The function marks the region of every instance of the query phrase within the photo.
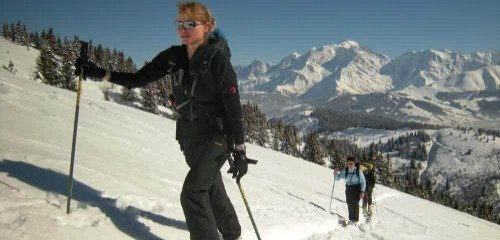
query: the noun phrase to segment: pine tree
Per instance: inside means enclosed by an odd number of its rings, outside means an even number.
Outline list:
[[[127,71],[132,72],[136,72],[137,70],[135,65],[131,57],[129,56],[126,61],[126,67]]]
[[[61,74],[63,79],[62,84],[62,88],[64,88],[72,91],[76,91],[76,81],[74,81],[74,72],[73,67],[74,63],[76,60],[76,55],[74,55],[74,52],[72,44],[66,39],[65,38],[64,43],[62,59],[62,65]]]
[[[283,127],[283,137],[282,148],[282,152],[289,155],[292,155],[295,145],[294,147],[293,136],[293,129],[291,125],[285,124]]]
[[[60,37],[57,37],[56,44],[54,51],[56,55],[61,56],[63,55],[63,45],[62,41]]]
[[[382,184],[389,187],[393,186],[393,182],[392,165],[389,153],[387,153],[385,158],[384,158],[380,155],[379,154],[377,164],[376,166],[378,171],[377,173],[380,177],[378,179]]]
[[[114,63],[116,67],[117,71],[118,71],[122,72],[127,70],[127,64],[124,53],[121,51],[119,51],[117,55],[117,58]],[[164,78],[165,82],[167,79],[165,76]]]
[[[342,150],[343,146],[343,142],[333,139],[331,140],[330,140],[327,148],[327,152],[329,156],[330,164],[332,168],[342,168],[345,166],[346,162],[346,155],[345,151]]]
[[[36,33],[31,33],[30,36],[30,42],[32,43],[34,48],[40,50],[40,36],[39,36],[38,32],[34,32]]]
[[[260,146],[265,146],[268,142],[268,137],[269,139],[268,132],[267,120],[264,113],[262,113],[257,104],[254,103],[250,106],[253,117],[252,121],[253,120],[252,124],[255,124],[252,127],[254,135],[254,141]]]
[[[300,149],[301,145],[302,147],[302,139],[300,135],[300,133],[297,127],[293,126],[293,148],[294,146],[293,150],[292,155],[296,157],[300,157],[301,154]]]
[[[158,99],[157,88],[156,90],[154,84],[148,84],[148,85],[142,88],[141,89],[140,93],[141,97],[141,101],[142,109],[151,113],[156,114],[158,113],[158,107],[157,109],[158,103]]]
[[[324,148],[320,142],[319,138],[319,134],[316,132],[312,132],[308,134],[307,133],[304,143],[305,143],[304,148],[302,153],[305,160],[313,162],[318,164],[323,165],[325,164],[324,159],[327,156]]]
[[[59,51],[57,44],[57,39],[54,33],[53,28],[49,28],[48,32],[47,33],[43,35],[42,40],[44,40],[46,41],[46,45],[50,48],[53,54],[57,54]],[[42,32],[42,34],[44,33],[46,32]]]
[[[9,36],[11,36],[10,41],[14,43],[16,42],[16,38],[15,31],[16,33],[15,26],[12,22],[10,25],[10,31],[11,35]]]
[[[31,41],[29,33],[26,26],[23,24],[21,28],[20,35],[21,41],[20,39],[20,44],[27,47],[28,51],[31,45]]]
[[[45,83],[54,86],[61,86],[61,77],[58,70],[59,66],[56,60],[55,55],[47,40],[43,39],[41,43],[41,47],[40,54],[36,61],[36,78],[41,80]]]
[[[123,101],[130,102],[134,102],[138,100],[138,97],[136,93],[133,89],[125,88],[127,87],[122,87],[121,96]],[[136,72],[136,69],[131,58],[129,58],[125,63],[124,67],[121,68],[123,72],[132,72],[130,73]],[[167,92],[167,94],[172,94],[171,85],[168,81],[170,82],[169,77],[165,77],[165,81],[160,87],[161,92]],[[164,80],[159,81],[163,83]]]
[[[98,66],[102,68],[107,68],[107,64],[103,63],[103,60],[104,50],[101,44],[98,44],[96,48],[94,50],[92,55],[94,56],[95,61],[94,63]]]
[[[119,67],[117,63],[118,59],[117,60],[118,56],[113,54],[110,49],[111,48],[106,47],[103,52],[102,59],[102,64],[103,68],[105,68],[111,71],[124,72],[125,72],[125,69]]]
[[[248,142],[260,144],[260,143],[265,142],[260,138],[264,136],[262,127],[267,131],[267,127],[261,125],[266,122],[265,116],[261,113],[256,104],[250,103],[242,103],[243,121],[243,126],[245,130],[246,136],[245,141]]]
[[[170,107],[169,100],[169,96],[173,94],[172,89],[171,78],[169,75],[162,77],[159,81],[155,82],[156,87],[159,101],[158,104],[165,107]],[[120,59],[118,67],[122,68],[126,68],[125,61],[121,62],[121,60]]]
[[[23,41],[24,34],[23,34],[21,22],[20,23],[19,19],[14,28],[13,35],[14,38],[13,41],[15,43],[22,45]]]
[[[283,124],[281,119],[279,119],[279,120],[271,125],[272,139],[272,141],[271,146],[274,151],[280,151],[282,150],[283,132]]]
[[[375,159],[377,155],[378,151],[377,150],[377,145],[373,143],[371,143],[369,147],[368,155],[367,160],[367,161],[371,162],[375,161]]]
[[[2,37],[8,40],[11,40],[12,36],[10,35],[12,34],[9,28],[8,24],[3,24],[2,31]]]
[[[134,102],[138,100],[138,97],[136,93],[133,89],[130,89],[126,87],[122,87],[121,92],[121,99],[126,102]]]

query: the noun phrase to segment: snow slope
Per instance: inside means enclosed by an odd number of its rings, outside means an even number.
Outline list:
[[[447,184],[449,187],[448,193],[470,203],[484,195],[487,199],[483,199],[488,201],[496,207],[496,213],[500,212],[500,175],[500,139],[493,140],[492,136],[483,135],[475,138],[475,131],[467,131],[465,132],[453,129],[443,129],[434,131],[433,136],[433,144],[429,151],[429,158],[427,167],[422,176],[423,179],[430,179],[435,182],[435,187],[441,190],[445,190]]]
[[[10,60],[14,65],[14,70],[16,75],[27,79],[33,77],[33,73],[36,69],[35,59],[39,56],[39,50],[33,48],[29,48],[12,43],[6,40],[2,37],[0,37],[0,68],[4,69],[3,66],[8,66]]]
[[[500,88],[500,66],[489,66],[478,69],[461,73],[448,78],[446,81],[436,84],[436,87],[440,85],[445,88],[448,88],[452,91],[482,91],[486,90],[491,91],[498,91]]]
[[[94,82],[85,82],[82,97],[76,157],[74,190],[71,215],[66,215],[66,184],[69,165],[75,102],[75,93],[37,83],[25,78],[15,76],[2,69],[0,73],[0,239],[189,239],[179,199],[182,183],[188,168],[174,138],[175,123],[170,120],[125,106],[95,98],[97,89]],[[359,226],[344,228],[338,226],[338,216],[324,211],[329,207],[333,173],[329,169],[267,149],[248,145],[248,155],[259,160],[258,165],[250,167],[249,174],[243,178],[242,183],[263,239],[275,240],[322,239],[499,239],[500,226],[457,211],[380,186],[376,188],[376,213],[369,223],[364,218]],[[224,182],[241,221],[245,240],[256,239],[237,187],[229,175],[223,174]],[[347,215],[343,182],[337,182],[333,196],[332,211],[343,216]],[[228,168],[227,163],[221,171]]]

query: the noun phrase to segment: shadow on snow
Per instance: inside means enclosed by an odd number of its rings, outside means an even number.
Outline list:
[[[149,227],[139,221],[139,216],[148,219],[160,224],[187,231],[187,226],[185,222],[170,218],[147,211],[142,210],[132,206],[129,206],[125,209],[116,208],[116,199],[101,196],[101,192],[81,182],[73,180],[73,199],[78,201],[100,209],[112,222],[118,229],[132,238],[137,239],[152,240],[160,240],[161,238],[150,232]],[[4,159],[0,163],[0,172],[8,173],[9,176],[42,190],[62,195],[67,195],[67,189],[68,175],[59,173],[49,169],[44,169],[28,163]]]

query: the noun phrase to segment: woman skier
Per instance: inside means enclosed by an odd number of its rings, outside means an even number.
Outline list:
[[[335,180],[338,180],[342,178],[346,178],[346,201],[348,206],[349,218],[349,223],[355,225],[356,225],[359,220],[359,201],[364,197],[364,193],[366,185],[364,175],[360,169],[359,165],[354,157],[350,156],[347,159],[346,168],[340,172],[338,168],[334,169]]]
[[[169,99],[179,115],[176,127],[176,137],[190,169],[185,178],[180,198],[191,240],[210,240],[219,239],[219,231],[224,240],[241,239],[241,228],[233,206],[225,191],[220,170],[228,156],[228,152],[232,151],[234,162],[229,171],[239,181],[248,170],[242,120],[242,111],[238,89],[236,75],[230,62],[230,51],[223,36],[215,30],[216,22],[209,9],[198,2],[182,2],[177,4],[178,14],[175,21],[175,26],[182,45],[172,46],[159,54],[136,73],[124,73],[107,71],[88,61],[77,60],[75,65],[78,72],[82,66],[84,76],[104,80],[130,88],[141,87],[158,80],[168,74],[172,76],[172,95]]]

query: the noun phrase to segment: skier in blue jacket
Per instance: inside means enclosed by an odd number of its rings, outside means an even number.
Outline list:
[[[334,169],[335,176],[335,180],[338,180],[342,178],[346,178],[346,201],[348,206],[349,216],[349,222],[355,225],[359,220],[359,203],[360,199],[363,199],[365,193],[366,183],[364,175],[360,170],[359,165],[354,157],[350,156],[347,159],[346,168],[340,172],[338,168]]]

